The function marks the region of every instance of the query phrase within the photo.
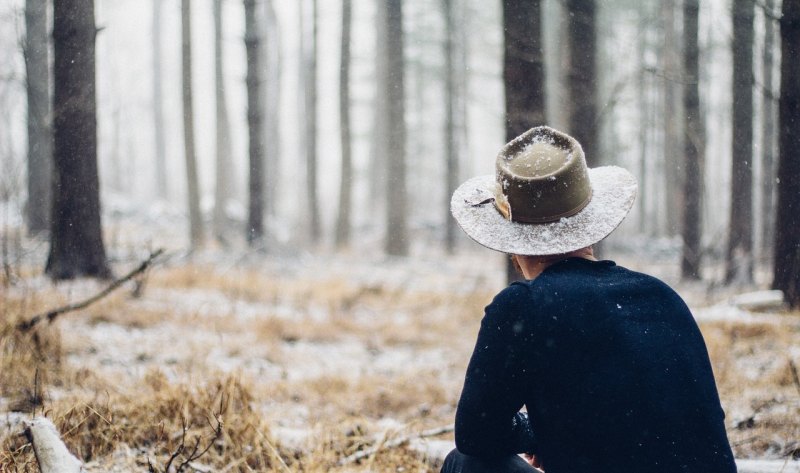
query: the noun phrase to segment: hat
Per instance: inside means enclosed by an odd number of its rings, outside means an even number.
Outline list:
[[[496,158],[496,174],[475,177],[462,184],[451,197],[451,212],[465,233],[481,245],[505,253],[523,255],[550,255],[566,253],[592,245],[609,235],[622,221],[631,209],[637,190],[636,180],[630,172],[617,166],[587,167],[582,147],[573,137],[543,125],[529,130],[504,146]]]

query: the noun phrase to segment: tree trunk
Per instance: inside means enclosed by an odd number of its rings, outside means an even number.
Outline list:
[[[162,28],[161,21],[163,0],[153,0],[152,51],[153,93],[153,116],[155,152],[155,176],[156,196],[162,200],[168,199],[168,191],[166,159],[166,147],[163,108],[162,41]]]
[[[200,209],[200,198],[197,161],[195,153],[192,73],[191,19],[191,0],[182,0],[181,4],[182,32],[182,85],[183,107],[184,142],[185,158],[187,178],[187,191],[190,231],[190,241],[193,248],[201,246],[204,240],[202,217]]]
[[[683,73],[685,80],[683,94],[684,112],[683,135],[685,162],[684,173],[684,205],[682,233],[683,243],[681,269],[682,279],[696,280],[701,278],[701,261],[702,251],[701,247],[702,187],[704,171],[705,132],[703,118],[700,111],[699,90],[699,65],[698,30],[699,0],[684,0],[683,11],[684,36]]]
[[[588,167],[595,167],[600,164],[598,142],[599,122],[598,124],[596,49],[596,7],[595,0],[566,0],[569,17],[568,25],[569,52],[568,56],[569,66],[567,71],[569,131],[583,147]]]
[[[349,87],[351,53],[350,49],[352,14],[352,0],[342,0],[342,21],[340,71],[339,79],[340,91],[339,100],[341,152],[341,174],[339,200],[339,210],[336,231],[336,245],[341,248],[350,244],[351,217],[352,177],[351,125],[350,114],[350,85]]]
[[[445,36],[444,45],[445,67],[445,153],[446,157],[445,168],[445,190],[443,212],[445,224],[445,247],[448,253],[452,253],[455,247],[458,230],[455,220],[450,214],[450,203],[451,197],[459,183],[459,171],[458,146],[455,134],[456,92],[455,73],[454,69],[455,51],[454,44],[455,33],[453,5],[453,0],[442,0],[443,15],[445,22]]]
[[[264,147],[262,129],[262,119],[260,65],[260,41],[256,19],[255,0],[244,0],[245,26],[245,41],[247,60],[247,68],[246,83],[248,103],[247,115],[249,138],[249,195],[247,239],[251,246],[260,243],[264,235],[263,215],[264,211],[263,196],[263,161]]]
[[[681,126],[681,102],[679,98],[681,94],[680,71],[680,52],[681,46],[676,23],[676,0],[663,0],[661,5],[663,13],[664,30],[663,41],[663,62],[662,69],[664,77],[663,81],[664,117],[664,172],[662,176],[664,184],[666,211],[665,220],[667,237],[680,234],[682,211],[684,207],[684,195],[683,190],[684,174],[680,171],[684,170],[685,160],[681,152],[682,133]]]
[[[382,91],[387,102],[385,122],[387,126],[387,155],[386,206],[386,238],[385,242],[386,252],[390,255],[404,256],[408,254],[409,245],[407,223],[406,158],[406,147],[404,67],[404,58],[402,0],[386,0],[385,5],[386,63],[385,73],[381,75],[384,80]]]
[[[800,156],[797,151],[800,147],[800,90],[797,86],[800,81],[800,62],[792,59],[800,56],[800,0],[783,0],[781,27],[781,93],[779,105],[779,158],[777,184],[777,209],[775,239],[774,270],[773,288],[782,290],[789,305],[795,309],[800,308],[800,230]]]
[[[54,180],[50,251],[45,271],[53,279],[68,279],[83,276],[107,278],[112,275],[107,265],[102,233],[97,154],[96,90],[95,83],[95,45],[94,0],[60,0],[55,2],[53,11],[54,71],[53,125],[54,135]]]
[[[311,43],[308,51],[304,51],[306,64],[305,98],[306,138],[306,173],[309,217],[311,242],[317,245],[321,236],[321,228],[318,205],[317,152],[317,65],[318,12],[317,0],[311,0]]]
[[[505,136],[507,143],[533,127],[545,124],[545,87],[544,50],[541,22],[541,10],[540,0],[519,1],[515,0],[503,0],[504,50],[503,76],[505,95]],[[506,266],[508,283],[521,278],[509,258]]]
[[[765,90],[763,94],[762,151],[763,149],[761,189],[762,198],[761,215],[761,255],[764,260],[770,260],[774,249],[775,199],[775,140],[776,134],[775,125],[776,117],[775,102],[777,94],[773,86],[774,48],[775,32],[774,24],[776,20],[766,13],[764,19],[764,39],[762,65],[762,78]],[[765,0],[764,5],[765,10],[771,12],[775,10],[775,0]]]
[[[26,211],[28,231],[33,234],[48,230],[50,226],[52,171],[52,137],[50,109],[50,86],[49,37],[47,15],[47,2],[43,0],[26,0],[25,13],[26,32],[24,51],[28,110],[27,119],[28,151],[28,197]]]
[[[369,214],[377,217],[384,216],[387,205],[385,184],[388,179],[388,138],[389,128],[387,123],[388,111],[387,113],[388,101],[384,91],[388,80],[386,76],[388,69],[387,37],[385,30],[387,7],[385,1],[379,1],[374,3],[376,8],[375,19],[375,79],[376,87],[372,105],[373,113],[369,159]]]
[[[223,20],[223,0],[214,0],[213,5],[214,24],[215,82],[216,130],[215,202],[212,223],[214,236],[220,241],[224,241],[228,226],[228,221],[225,210],[227,201],[232,197],[232,181],[231,176],[232,156],[229,121],[225,94],[223,38],[222,30]]]
[[[278,194],[277,189],[279,182],[281,140],[280,130],[281,90],[281,54],[279,25],[276,16],[272,0],[265,0],[265,14],[264,37],[267,43],[262,56],[265,60],[266,75],[265,96],[265,136],[264,185],[265,211],[268,216],[274,216],[276,212],[276,198]]]
[[[733,110],[731,200],[725,282],[745,284],[751,283],[753,279],[753,267],[752,182],[753,107],[752,103],[753,67],[753,19],[754,13],[752,0],[734,0],[733,9],[733,80],[732,84]]]

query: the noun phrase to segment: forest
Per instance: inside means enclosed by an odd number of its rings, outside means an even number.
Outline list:
[[[630,214],[613,234],[595,246],[596,256],[665,280],[686,300],[705,338],[726,417],[725,425],[740,472],[800,471],[800,153],[800,0],[0,0],[0,419],[0,471],[198,471],[438,471],[453,445],[453,417],[484,308],[496,293],[520,277],[508,257],[473,243],[451,216],[451,195],[466,178],[493,173],[499,148],[532,127],[547,125],[576,137],[590,167],[621,166],[637,177],[638,192]],[[41,419],[62,455],[51,470],[36,443]]]

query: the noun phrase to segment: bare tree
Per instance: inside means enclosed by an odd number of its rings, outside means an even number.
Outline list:
[[[83,276],[106,278],[112,276],[107,264],[102,234],[97,161],[97,134],[95,68],[95,45],[94,0],[60,0],[54,3],[53,14],[54,72],[53,122],[54,140],[54,179],[50,250],[45,271],[52,279],[68,279]]]
[[[246,82],[248,102],[248,110],[247,115],[249,138],[249,206],[247,236],[248,242],[252,245],[258,244],[264,235],[263,215],[264,211],[263,194],[263,182],[264,178],[263,165],[264,146],[262,131],[262,103],[260,67],[261,62],[260,41],[256,16],[256,9],[255,0],[244,0],[245,26],[245,42],[247,57],[247,71]]]
[[[760,213],[761,223],[761,254],[766,259],[770,259],[774,241],[775,193],[775,149],[776,127],[776,94],[773,87],[773,77],[775,38],[775,18],[770,14],[775,9],[775,0],[764,0],[765,11],[770,12],[764,15],[764,38],[762,64],[763,97],[762,146],[762,173],[761,186],[762,204]]]
[[[213,0],[214,29],[215,79],[216,133],[215,199],[212,223],[214,236],[219,240],[223,241],[227,230],[226,203],[231,198],[233,182],[231,178],[232,154],[230,135],[230,129],[227,106],[224,75],[225,68],[224,64],[223,33],[222,29],[223,21],[223,0]]]
[[[596,0],[566,0],[568,17],[568,40],[569,44],[567,80],[569,117],[568,121],[570,133],[580,142],[584,150],[587,162],[590,167],[599,166],[598,132],[599,128],[598,117],[596,50]]]
[[[683,94],[684,111],[683,136],[685,161],[684,174],[684,204],[682,234],[683,241],[681,273],[683,279],[701,279],[701,218],[702,186],[704,171],[705,137],[704,123],[700,108],[699,91],[699,65],[698,30],[699,0],[684,0],[683,9],[683,33],[684,41],[683,64],[683,75],[685,79]]]
[[[341,172],[338,216],[336,230],[336,245],[340,247],[348,246],[350,240],[351,218],[352,174],[352,148],[350,110],[350,67],[351,53],[350,48],[352,16],[352,0],[342,0],[342,17],[341,50],[339,77],[339,98],[341,157]]]
[[[442,6],[445,25],[444,53],[445,59],[445,151],[446,160],[445,165],[445,195],[443,212],[445,219],[445,246],[447,251],[451,253],[454,249],[458,232],[456,222],[450,215],[450,197],[458,186],[459,174],[458,146],[456,136],[455,124],[456,102],[455,63],[455,21],[453,7],[453,0],[442,0]]]
[[[194,138],[194,119],[192,73],[191,15],[191,0],[182,0],[181,5],[182,40],[182,85],[183,107],[184,146],[187,180],[187,190],[190,230],[190,241],[193,248],[202,245],[204,239],[202,217],[200,207],[200,196],[197,163]]]
[[[49,229],[51,205],[52,143],[50,96],[49,38],[47,15],[48,2],[43,0],[26,0],[25,13],[26,32],[24,50],[28,110],[27,119],[28,151],[28,198],[26,210],[28,231],[33,234]]]
[[[307,195],[311,241],[315,244],[319,242],[321,235],[321,227],[319,213],[317,171],[317,54],[318,28],[318,11],[317,0],[311,0],[311,41],[308,50],[304,52],[306,74],[305,89],[306,149]]]
[[[544,51],[541,20],[541,7],[540,0],[503,0],[504,49],[503,76],[505,95],[505,131],[506,141],[510,141],[533,127],[545,124],[546,117]],[[507,263],[507,278],[509,282],[520,278],[510,260]]]
[[[797,86],[800,81],[800,62],[793,60],[800,51],[800,0],[783,0],[781,26],[781,93],[779,105],[779,157],[777,187],[777,209],[775,239],[774,270],[773,288],[782,290],[789,305],[794,308],[800,308],[800,230],[800,175],[800,156],[797,152],[800,147],[800,90]]]
[[[385,29],[386,53],[385,70],[380,76],[384,81],[379,92],[385,95],[386,105],[387,158],[386,205],[386,232],[385,249],[389,255],[407,255],[409,247],[407,223],[406,160],[405,92],[404,77],[403,15],[402,0],[386,0],[383,22]]]
[[[281,141],[280,130],[281,86],[281,53],[279,25],[272,0],[264,0],[264,27],[262,31],[262,36],[266,42],[263,55],[265,63],[266,74],[265,79],[265,113],[264,128],[265,140],[264,185],[265,211],[268,216],[275,215],[277,190],[279,179]]]
[[[161,21],[163,0],[153,0],[152,37],[153,108],[153,117],[155,153],[155,172],[156,196],[161,199],[167,199],[168,193],[165,134],[163,110],[162,37],[162,26]]]
[[[668,236],[680,234],[684,198],[683,185],[684,175],[681,171],[684,167],[684,156],[681,152],[682,132],[681,128],[682,104],[680,98],[682,85],[680,79],[680,53],[681,45],[676,18],[676,12],[678,5],[676,0],[662,0],[661,4],[663,27],[663,46],[662,63],[663,85],[663,112],[664,138],[663,142],[664,162],[663,183],[666,203],[666,231]]]
[[[731,199],[725,278],[726,283],[751,283],[753,278],[752,172],[753,120],[753,53],[753,25],[754,9],[752,0],[734,0],[733,7],[733,78],[732,87],[733,111]]]

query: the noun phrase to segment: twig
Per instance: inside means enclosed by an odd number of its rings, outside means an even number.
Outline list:
[[[338,461],[338,465],[343,466],[358,461],[375,454],[382,450],[395,448],[405,444],[412,440],[430,437],[434,437],[454,431],[454,425],[451,425],[435,428],[397,438],[387,442],[382,442],[370,448],[356,452]]]
[[[798,392],[799,395],[800,393],[800,377],[798,374],[798,370],[793,360],[791,358],[789,361],[789,365],[792,376],[793,382]]]
[[[125,283],[146,270],[151,266],[155,259],[159,257],[165,250],[159,249],[154,252],[136,268],[131,271],[124,276],[111,282],[105,289],[91,297],[83,301],[77,303],[69,304],[35,316],[27,321],[22,322],[17,325],[17,329],[22,332],[28,332],[39,323],[44,320],[51,322],[58,316],[65,313],[83,309],[105,297]]]

